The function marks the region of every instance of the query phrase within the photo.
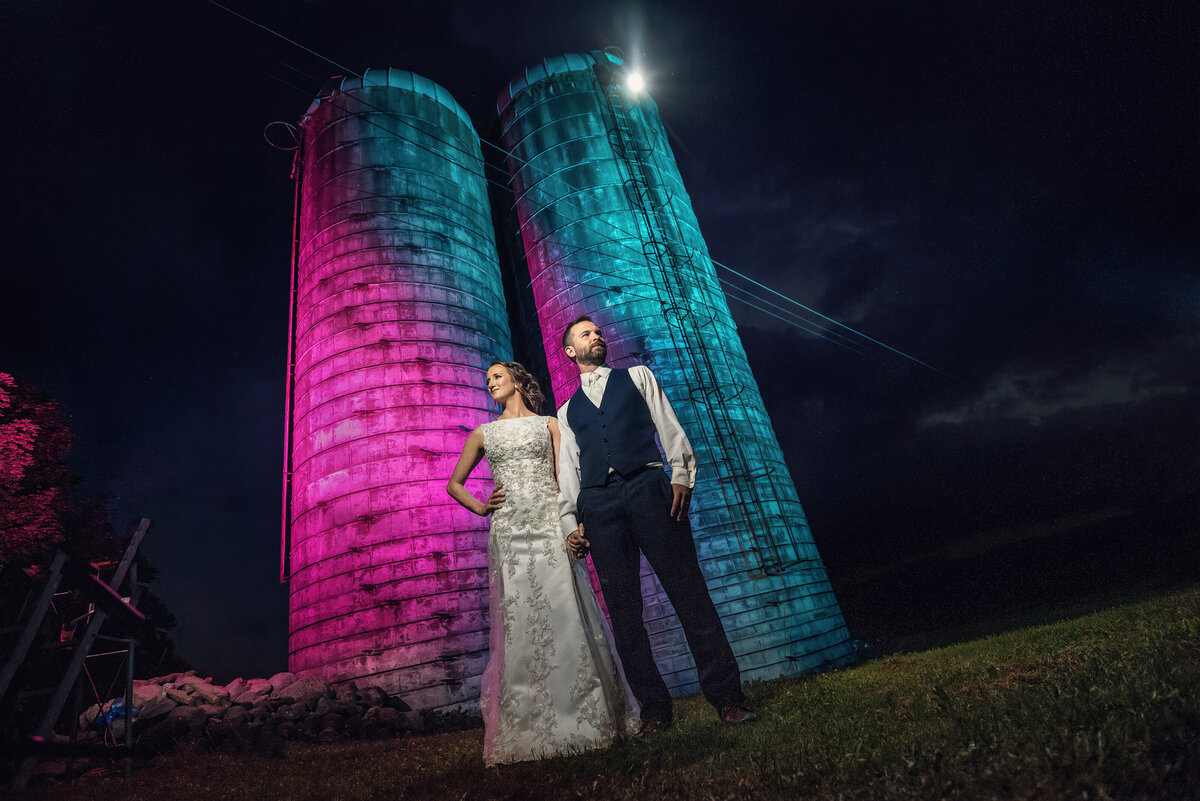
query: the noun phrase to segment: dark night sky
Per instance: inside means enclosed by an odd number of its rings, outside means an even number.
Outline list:
[[[394,65],[445,85],[486,134],[502,84],[543,57],[616,45],[643,62],[713,258],[940,369],[937,373],[881,349],[857,355],[730,301],[834,585],[852,599],[860,577],[910,571],[935,578],[923,588],[933,606],[958,601],[962,587],[939,594],[935,568],[967,555],[1053,587],[1065,550],[1113,563],[1130,576],[1155,574],[1172,554],[1196,554],[1200,475],[1199,23],[1195,3],[897,2],[698,3],[228,2],[229,6],[353,70]],[[277,579],[291,206],[290,154],[269,148],[261,134],[268,122],[297,120],[327,77],[342,70],[201,0],[165,4],[6,3],[0,10],[0,58],[7,102],[0,134],[6,252],[0,289],[0,369],[57,397],[77,437],[71,464],[90,492],[108,491],[122,533],[143,515],[156,521],[144,548],[163,573],[157,590],[180,620],[176,641],[200,669],[223,679],[273,673],[286,665],[286,596]],[[853,634],[873,637],[887,628],[861,601],[847,612]]]

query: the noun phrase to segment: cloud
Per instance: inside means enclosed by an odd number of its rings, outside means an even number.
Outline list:
[[[871,209],[864,200],[862,183],[852,179],[801,180],[784,169],[771,174],[749,175],[721,190],[692,196],[714,259],[803,304],[851,325],[866,319],[879,304],[878,294],[890,291],[883,274],[896,259],[898,239],[902,232],[902,212],[895,208]],[[747,293],[785,308],[823,327],[830,325],[771,293],[718,267],[718,275],[735,286],[725,288],[740,321],[778,331],[788,328],[788,323],[744,305]],[[770,314],[787,314],[768,305]],[[759,306],[767,305],[751,298]]]
[[[1175,373],[1175,366],[1158,351],[1098,364],[1082,373],[1070,376],[1064,368],[1042,367],[1020,371],[1006,371],[993,375],[980,394],[953,408],[930,412],[918,420],[918,427],[927,428],[942,425],[958,426],[964,424],[1006,420],[1021,421],[1037,426],[1064,411],[1110,406],[1132,406],[1165,396],[1191,392],[1196,388]],[[1174,347],[1166,352],[1178,352]]]

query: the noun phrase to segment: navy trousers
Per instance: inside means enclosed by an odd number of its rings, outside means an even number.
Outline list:
[[[716,707],[745,702],[740,683],[740,673],[699,566],[688,518],[678,522],[669,517],[673,491],[663,470],[650,467],[625,479],[613,471],[604,486],[581,489],[577,500],[578,516],[591,547],[591,556],[610,615],[617,650],[632,691],[641,706],[642,721],[657,717],[669,722],[672,717],[672,700],[652,656],[650,640],[644,625],[639,552],[647,557],[674,608],[697,666],[699,682],[706,698]]]

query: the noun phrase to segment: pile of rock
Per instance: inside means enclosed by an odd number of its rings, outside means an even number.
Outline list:
[[[375,739],[423,731],[424,722],[420,713],[376,686],[358,687],[352,683],[331,688],[324,680],[282,672],[268,679],[237,679],[222,687],[189,671],[153,679],[133,681],[132,702],[137,714],[133,719],[134,744],[161,754],[181,742],[202,743],[217,750],[275,752],[286,739],[330,742],[341,739]],[[94,705],[79,717],[82,742],[97,742],[104,738],[124,742],[124,714],[110,702]]]

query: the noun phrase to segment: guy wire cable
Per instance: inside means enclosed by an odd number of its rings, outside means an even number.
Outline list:
[[[718,266],[738,276],[746,279],[810,312],[838,325],[853,333],[891,350],[902,356],[931,369],[936,369],[900,351],[859,332],[854,329],[815,311],[789,297],[777,292],[709,257],[714,266]],[[472,156],[475,156],[452,143],[441,139],[432,131],[423,130],[414,123],[393,112],[382,109],[360,97],[354,97],[357,102],[401,124],[406,125],[435,141],[445,145],[450,149]],[[327,103],[351,116],[361,119],[368,124],[379,128],[384,132],[410,142],[419,148],[440,156],[444,155],[403,136],[399,132],[388,129],[376,121],[366,118],[363,114],[350,110],[347,106],[339,104],[331,98],[321,98],[321,102]],[[583,191],[556,174],[543,173],[542,180],[555,180],[571,192],[563,196],[557,198],[552,202],[565,204],[569,206],[577,204],[572,194],[577,195]],[[510,158],[533,170],[541,172],[537,167],[530,162],[501,147],[480,137],[478,141],[494,149],[502,155]],[[834,344],[840,344],[833,340],[821,335],[818,331],[832,332],[816,323],[808,323],[815,328],[797,324],[773,314],[771,316],[813,334]],[[640,241],[640,238],[609,220],[603,222],[617,232],[626,234],[629,241]],[[502,184],[483,175],[486,182],[500,189],[508,190],[512,187],[507,183]],[[636,254],[640,255],[641,251],[624,244],[625,240],[609,238],[614,242]],[[474,172],[469,165],[464,164],[450,157],[446,157],[448,161],[470,172]],[[695,249],[672,238],[667,242],[697,253]],[[770,303],[766,299],[748,290],[738,287],[744,292],[752,297],[765,303]],[[602,233],[594,228],[590,228],[586,222],[592,218],[588,217],[579,219],[577,223],[582,224],[594,233]],[[589,267],[589,271],[601,276],[616,277],[615,274],[607,273]],[[282,83],[303,93],[304,89],[274,76]],[[363,88],[367,87],[364,76],[349,69],[349,72],[364,81]],[[330,63],[340,67],[337,63],[330,59],[324,59]],[[258,25],[265,30],[271,30],[264,26]],[[307,52],[316,52],[304,47]],[[637,282],[649,286],[647,282]],[[752,307],[763,311],[759,306]],[[578,205],[576,210],[583,211]],[[284,37],[280,37],[287,41],[292,41]],[[485,160],[484,166],[486,171],[487,164]]]
[[[719,267],[781,298],[790,302],[804,310],[917,364],[945,376],[944,372],[929,364],[821,313],[714,259],[709,254],[708,259],[715,267]],[[210,4],[227,12],[293,45],[364,81],[363,87],[367,88],[365,76],[311,49],[213,0],[207,0]],[[422,130],[412,123],[391,112],[379,108],[361,98],[356,98],[359,103],[403,124],[407,125],[454,150],[467,153],[452,143],[439,139],[435,134]],[[522,166],[537,170],[533,164],[495,144],[479,136],[480,143],[492,148],[504,156],[519,162]],[[812,329],[784,319],[771,313],[771,316],[841,347],[841,344],[818,333]],[[555,180],[576,194],[584,191],[556,175],[546,174],[542,178]],[[635,236],[610,221],[605,221],[613,230],[626,234],[629,238],[640,241],[640,237]],[[488,183],[499,188],[510,189],[508,184],[501,184],[485,175],[481,176]],[[555,202],[573,204],[575,199],[569,195],[555,199]],[[475,170],[451,158],[446,159],[471,173]],[[694,248],[669,238],[668,243],[694,251]],[[364,119],[368,123],[374,125],[399,138],[398,132],[389,131],[373,121]],[[351,115],[362,118],[360,114],[350,111],[346,106],[334,106]],[[748,290],[742,289],[741,291],[763,302],[769,302]],[[303,92],[304,90],[272,75],[281,82]],[[635,253],[641,253],[624,244],[619,240],[613,240]],[[613,275],[590,269],[588,270],[599,275]],[[414,145],[431,152],[435,152],[414,142]],[[811,323],[824,331],[830,331],[816,323]],[[758,310],[770,314],[759,307],[747,303]],[[321,102],[333,102],[328,97]],[[484,159],[484,170],[486,173],[487,163]],[[593,233],[601,233],[592,228]],[[735,298],[745,303],[741,298]]]

